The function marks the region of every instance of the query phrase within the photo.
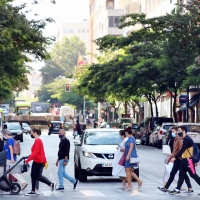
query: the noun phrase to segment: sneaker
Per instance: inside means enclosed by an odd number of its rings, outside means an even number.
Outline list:
[[[157,186],[160,192],[165,193],[163,194],[167,194],[168,189],[167,191],[165,188],[161,187],[159,187]]]
[[[52,193],[56,188],[56,183],[52,183],[52,186],[50,186],[51,188]]]
[[[169,194],[174,195],[180,195],[180,191],[176,189],[174,189],[174,190],[169,192]]]
[[[36,193],[34,192],[28,192],[30,193],[25,193],[25,196],[36,196]]]
[[[74,188],[72,189],[75,189],[77,185],[78,181],[77,179],[74,185]]]
[[[42,193],[38,190],[34,191],[36,192],[36,195],[40,195]]]
[[[192,190],[189,190],[185,191],[185,194],[193,194],[195,192]]]
[[[55,190],[57,191],[64,191],[64,188],[60,188],[60,187]]]
[[[121,186],[116,189],[118,190],[123,190],[127,187],[123,186]]]

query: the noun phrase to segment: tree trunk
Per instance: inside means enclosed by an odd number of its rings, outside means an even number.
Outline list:
[[[176,113],[176,105],[177,91],[175,87],[175,91],[173,96],[172,92],[170,92],[174,100],[173,105],[173,114],[174,120],[177,124],[178,121]]]
[[[140,105],[139,102],[135,101],[136,104],[139,108],[139,117],[138,121],[140,122],[142,119],[142,110]]]
[[[125,101],[125,114],[127,117],[127,101]]]
[[[152,99],[155,105],[156,116],[157,118],[159,114],[158,111],[157,100],[155,96],[152,96]]]

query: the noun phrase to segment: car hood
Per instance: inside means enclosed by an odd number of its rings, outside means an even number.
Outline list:
[[[82,151],[85,151],[95,153],[115,153],[117,145],[85,145],[83,146],[82,147]]]
[[[188,135],[191,135],[189,134],[194,135],[199,135],[200,137],[200,134],[197,132],[187,132]]]
[[[8,130],[12,133],[21,132],[23,131],[18,129],[10,130],[10,129]]]

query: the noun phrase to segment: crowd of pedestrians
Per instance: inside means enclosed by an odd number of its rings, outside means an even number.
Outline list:
[[[166,164],[173,163],[173,166],[168,180],[164,186],[165,187],[158,187],[158,188],[162,193],[166,193],[169,192],[169,194],[174,195],[178,195],[182,192],[186,193],[191,194],[194,192],[188,176],[187,171],[191,177],[200,185],[200,178],[196,173],[195,167],[196,167],[199,160],[195,161],[194,156],[194,150],[195,146],[193,140],[187,134],[187,130],[186,126],[180,126],[178,127],[172,127],[172,134],[175,138],[173,144],[172,152],[168,159],[166,160]],[[175,189],[171,191],[168,190],[175,177],[178,172],[178,176],[177,185]],[[188,190],[181,189],[181,188],[182,187],[184,180],[188,188]]]
[[[198,160],[194,159],[195,145],[192,139],[187,134],[187,128],[184,126],[174,127],[171,128],[170,138],[167,142],[170,148],[171,154],[166,156],[165,161],[166,165],[172,164],[170,175],[165,168],[163,182],[163,186],[158,186],[159,191],[163,193],[168,193],[172,195],[178,195],[182,192],[189,194],[194,193],[189,176],[195,180],[200,186],[200,178],[196,173],[195,166],[196,168]],[[58,135],[60,140],[56,163],[55,163],[58,168],[58,173],[59,185],[56,190],[56,183],[51,181],[42,175],[44,168],[48,168],[48,163],[45,154],[43,142],[40,138],[41,130],[37,129],[32,129],[30,137],[34,139],[30,156],[25,161],[28,165],[29,161],[33,161],[31,169],[31,181],[32,187],[31,192],[24,194],[28,196],[35,196],[39,190],[39,181],[49,186],[51,191],[64,191],[64,178],[71,182],[74,190],[77,186],[78,180],[70,176],[66,173],[65,169],[69,162],[70,142],[66,137],[66,133],[64,129],[60,129]],[[137,188],[139,189],[142,187],[143,181],[139,179],[135,171],[138,167],[140,161],[136,145],[136,139],[133,137],[131,125],[127,128],[119,131],[119,135],[122,141],[117,146],[113,162],[112,176],[119,176],[122,182],[121,186],[117,188],[118,190],[131,191],[133,190],[132,180],[135,179],[138,184]],[[14,151],[15,144],[15,140],[12,136],[11,132],[4,126],[3,136],[6,141],[3,148],[6,152],[7,164],[14,164],[17,160],[17,156]],[[20,174],[12,173],[12,175],[21,185],[22,190],[26,188],[28,184],[24,178]],[[169,188],[173,181],[174,181],[178,184],[174,190],[170,191]],[[77,121],[76,128],[77,133],[81,130],[79,126],[79,121]],[[182,187],[184,180],[187,186],[187,189],[183,189]],[[101,123],[103,123],[102,119]]]

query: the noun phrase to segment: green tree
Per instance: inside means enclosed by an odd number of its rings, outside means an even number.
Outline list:
[[[0,60],[0,100],[7,99],[12,96],[12,91],[21,91],[27,87],[28,83],[26,75],[29,71],[29,69],[26,64],[26,63],[30,61],[29,56],[31,55],[37,59],[41,59],[39,60],[50,58],[46,48],[51,42],[53,38],[42,36],[42,30],[46,27],[47,22],[52,21],[50,18],[45,20],[28,20],[26,17],[26,11],[24,11],[26,4],[18,6],[12,6],[11,1],[4,0],[0,2]]]
[[[57,77],[62,75],[63,76],[68,76],[72,75],[74,71],[74,67],[77,65],[78,57],[78,52],[82,53],[80,54],[84,56],[86,52],[86,48],[84,42],[80,40],[80,38],[74,35],[70,38],[65,37],[60,41],[56,43],[55,43],[50,52],[51,58],[49,61],[45,62],[45,66],[41,69],[43,79],[43,83],[46,84],[51,82]]]

